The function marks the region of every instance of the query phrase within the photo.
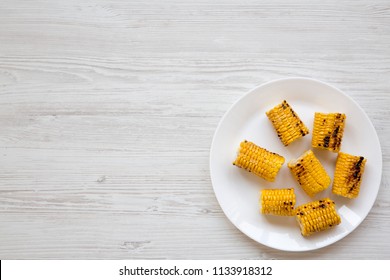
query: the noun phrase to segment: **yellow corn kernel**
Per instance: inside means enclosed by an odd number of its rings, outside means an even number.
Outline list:
[[[285,161],[284,157],[260,147],[251,142],[246,140],[242,142],[241,141],[237,157],[232,164],[251,172],[268,181],[274,181],[281,167]]]
[[[312,147],[317,148],[326,149],[333,152],[339,152],[340,149],[344,130],[346,115],[341,113],[330,113],[328,114],[315,112],[312,142]]]
[[[308,128],[304,124],[288,103],[284,100],[281,104],[279,104],[272,109],[266,112],[267,116],[272,123],[276,131],[278,136],[284,145],[287,146],[294,141],[308,134],[309,132]]]
[[[330,184],[330,178],[324,168],[311,150],[307,150],[302,156],[295,160],[289,161],[288,165],[293,175],[303,189],[308,195],[312,197],[316,194],[326,189]]]
[[[358,197],[361,183],[366,161],[367,161],[364,157],[360,156],[356,156],[345,153],[339,152],[336,164],[334,179],[332,190],[333,193],[344,197],[350,198],[354,198]]]
[[[341,223],[341,218],[337,213],[334,201],[328,198],[320,200],[311,202],[300,206],[296,208],[296,217],[298,222],[303,236],[309,236],[314,233],[329,229]]]
[[[261,214],[269,214],[281,216],[293,216],[295,213],[294,209],[296,201],[295,192],[294,194],[294,189],[291,188],[287,189],[266,189],[261,191],[260,201],[261,207]]]

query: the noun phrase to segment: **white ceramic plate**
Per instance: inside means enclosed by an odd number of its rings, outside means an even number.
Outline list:
[[[253,89],[236,102],[224,116],[220,122],[213,139],[210,155],[210,171],[213,187],[217,198],[224,212],[233,224],[245,234],[256,241],[273,248],[289,251],[304,251],[316,249],[329,245],[341,239],[353,231],[365,218],[374,204],[380,185],[382,166],[382,157],[380,145],[375,129],[367,116],[357,103],[341,91],[325,83],[313,79],[301,78],[287,78],[266,83]],[[311,148],[311,142],[314,112],[339,112],[347,114],[346,125],[340,151],[366,157],[367,161],[361,185],[359,197],[353,200],[336,196],[331,193],[331,186],[325,191],[316,195],[315,199],[329,197],[334,200],[342,220],[340,226],[305,238],[301,236],[299,227],[294,217],[282,217],[261,215],[259,211],[259,191],[266,188],[279,188],[294,187],[297,197],[297,205],[312,201],[303,191],[291,175],[287,165],[288,161],[298,157],[305,151]],[[251,141],[260,146],[284,156],[286,160],[277,177],[276,181],[271,183],[232,165],[240,143],[244,139]],[[265,112],[281,102],[286,100],[310,130],[309,134],[286,147],[284,147],[266,116]],[[312,149],[332,178],[337,154],[324,150]]]

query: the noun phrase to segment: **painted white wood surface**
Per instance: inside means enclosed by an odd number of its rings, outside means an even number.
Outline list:
[[[353,0],[307,1],[208,0],[190,1],[51,0],[1,0],[0,5],[0,259],[57,258],[160,259],[313,259],[390,259],[390,131],[390,1]],[[317,78],[335,85],[353,97],[368,114],[379,134],[383,153],[383,178],[378,198],[371,212],[358,229],[344,239],[326,248],[306,253],[289,253],[273,250],[251,240],[237,230],[225,217],[214,196],[209,175],[209,150],[214,131],[221,117],[233,102],[254,86],[269,80],[288,76],[304,76]]]

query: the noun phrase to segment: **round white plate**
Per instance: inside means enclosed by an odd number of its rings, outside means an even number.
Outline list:
[[[382,166],[382,157],[380,143],[374,127],[361,107],[341,91],[325,83],[313,79],[301,78],[288,78],[269,82],[255,88],[238,100],[223,117],[214,135],[210,155],[210,173],[215,194],[224,212],[233,224],[245,234],[256,241],[273,248],[289,251],[304,251],[316,249],[329,245],[341,239],[353,231],[365,218],[374,204],[380,185]],[[347,115],[341,151],[368,158],[362,180],[359,197],[353,200],[337,196],[331,193],[331,186],[326,190],[316,195],[314,199],[329,197],[335,201],[342,223],[337,227],[306,237],[301,236],[299,227],[294,217],[284,217],[261,215],[258,202],[260,190],[268,188],[286,188],[294,187],[297,198],[297,205],[312,201],[303,191],[292,176],[287,166],[287,162],[298,157],[311,147],[314,112],[339,112]],[[251,141],[262,147],[285,157],[286,162],[282,167],[275,181],[271,183],[232,165],[240,143],[244,139]],[[280,141],[265,113],[283,100],[287,101],[309,129],[310,133],[286,147]],[[324,150],[312,149],[332,179],[337,154]]]

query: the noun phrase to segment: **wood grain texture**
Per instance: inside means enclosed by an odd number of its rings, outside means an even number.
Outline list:
[[[339,1],[261,1],[249,0],[189,1],[51,0],[2,0],[0,7],[0,259],[192,259],[390,259],[390,110],[390,1],[349,0]],[[367,112],[379,135],[383,154],[383,176],[378,198],[366,220],[352,233],[334,245],[308,253],[289,253],[273,250],[251,240],[237,230],[225,217],[214,196],[209,175],[209,151],[214,131],[222,116],[232,103],[253,87],[268,80],[290,76],[306,76],[326,81],[345,91]]]

